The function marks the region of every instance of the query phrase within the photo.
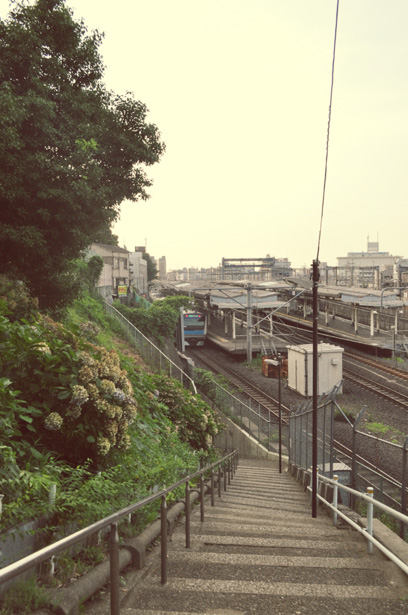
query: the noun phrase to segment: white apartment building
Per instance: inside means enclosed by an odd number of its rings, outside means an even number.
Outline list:
[[[146,295],[148,288],[147,261],[143,257],[143,252],[138,250],[129,254],[130,264],[130,273],[131,285],[136,291],[139,295]]]

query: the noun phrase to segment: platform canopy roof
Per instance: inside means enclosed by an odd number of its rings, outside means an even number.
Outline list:
[[[228,287],[222,288],[219,287],[215,289],[212,289],[209,295],[209,299],[210,307],[221,309],[247,309],[248,305],[248,291],[242,288],[232,288]],[[252,307],[260,309],[277,309],[285,303],[278,300],[278,291],[260,290],[256,289],[251,291],[252,301]]]

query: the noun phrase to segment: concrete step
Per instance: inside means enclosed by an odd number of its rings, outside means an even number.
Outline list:
[[[211,507],[207,497],[204,522],[200,521],[199,506],[194,509],[191,519],[191,549],[185,549],[185,530],[183,522],[177,526],[168,544],[168,563],[167,584],[161,585],[161,566],[159,549],[152,553],[146,570],[128,590],[121,606],[121,615],[296,615],[402,615],[404,611],[392,575],[395,570],[392,564],[376,555],[367,555],[365,542],[357,532],[336,529],[327,515],[320,513],[312,520],[308,494],[287,474],[279,474],[275,465],[270,462],[256,463],[244,460],[221,498],[216,497],[215,506]]]

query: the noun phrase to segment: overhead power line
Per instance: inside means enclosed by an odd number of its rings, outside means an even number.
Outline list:
[[[337,34],[338,22],[339,6],[340,0],[337,0],[336,15],[335,25],[334,44],[333,50],[332,69],[331,81],[330,98],[327,133],[325,165],[324,178],[323,191],[321,212],[319,234],[318,239],[317,254],[316,261],[319,262],[319,256],[321,237],[322,231],[325,197],[327,174],[328,160],[329,144],[330,128],[334,81],[334,74],[335,62],[336,50]]]

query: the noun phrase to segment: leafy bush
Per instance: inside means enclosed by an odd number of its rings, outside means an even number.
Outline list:
[[[174,340],[177,325],[180,315],[180,307],[193,308],[194,303],[190,298],[183,296],[175,296],[166,298],[153,304],[149,309],[129,307],[119,302],[115,302],[114,307],[121,313],[137,328],[147,337],[156,337],[162,344],[165,338],[169,338]]]
[[[115,302],[114,307],[121,313],[138,329],[147,337],[155,337],[161,344],[167,338],[174,339],[179,313],[171,307],[161,304],[155,304],[148,310],[140,308],[131,308],[119,302]]]
[[[25,319],[29,320],[38,314],[38,301],[32,298],[27,288],[22,282],[10,279],[4,275],[0,275],[0,302],[2,305],[2,313],[7,315],[10,321]]]
[[[181,383],[171,379],[164,375],[155,375],[151,379],[157,388],[153,394],[151,412],[159,412],[169,417],[179,433],[182,440],[189,443],[193,448],[206,454],[211,450],[213,437],[218,433],[219,424],[211,408],[198,396],[184,389]]]
[[[57,528],[82,527],[151,493],[152,489],[171,484],[197,468],[202,458],[216,458],[211,442],[219,427],[212,411],[201,399],[184,390],[180,383],[164,376],[153,375],[136,366],[130,352],[125,356],[96,344],[94,339],[98,329],[94,323],[80,321],[81,316],[90,312],[108,329],[110,322],[103,320],[104,313],[100,302],[85,294],[68,316],[69,328],[41,314],[33,323],[12,321],[0,313],[0,429],[3,435],[0,450],[0,492],[5,494],[3,513],[0,526],[3,530],[23,520],[47,516],[48,534],[42,537],[49,540],[56,536]],[[137,514],[136,527],[148,522],[155,511],[148,509]],[[48,492],[52,483],[57,485],[55,508],[49,508]]]
[[[113,446],[125,450],[130,443],[126,430],[136,417],[137,405],[134,399],[132,386],[121,366],[117,353],[91,343],[88,338],[94,336],[99,329],[91,323],[82,323],[79,335],[72,333],[48,317],[42,315],[34,325],[19,323],[9,323],[5,317],[0,317],[0,343],[2,350],[0,361],[1,369],[9,381],[7,392],[8,397],[14,399],[14,409],[11,413],[9,405],[0,408],[0,418],[8,425],[8,429],[20,445],[24,442],[47,451],[54,451],[73,464],[83,463],[89,458],[101,462]],[[17,400],[16,391],[24,391]]]

